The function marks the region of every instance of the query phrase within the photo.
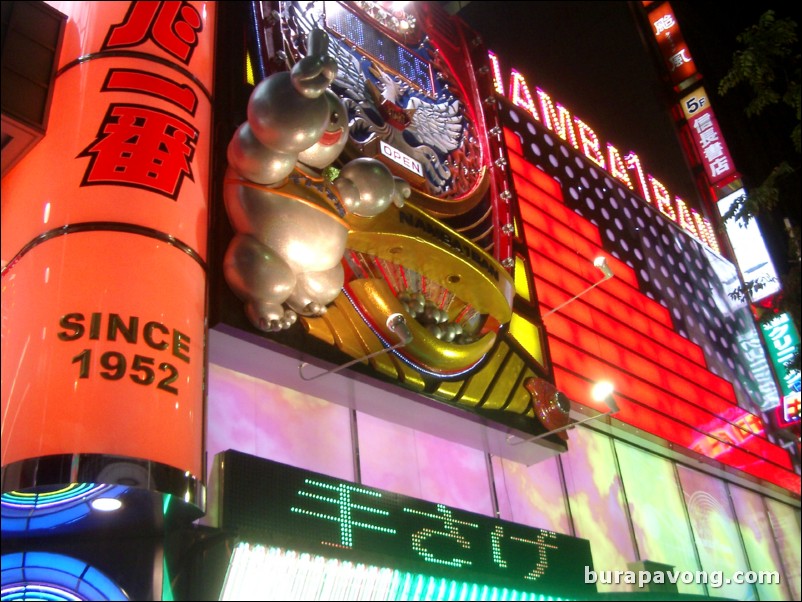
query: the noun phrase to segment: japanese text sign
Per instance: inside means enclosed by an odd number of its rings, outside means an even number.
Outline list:
[[[219,455],[218,460],[224,474],[221,501],[223,529],[238,530],[242,540],[278,546],[340,559],[461,579],[503,584],[541,592],[595,593],[594,587],[584,583],[583,569],[592,565],[589,541],[501,520],[349,482],[230,450]]]

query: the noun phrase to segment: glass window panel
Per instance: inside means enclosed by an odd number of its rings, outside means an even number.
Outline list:
[[[776,542],[782,559],[785,576],[793,600],[801,600],[800,587],[800,565],[802,561],[800,550],[802,543],[800,539],[800,529],[799,518],[794,508],[790,506],[770,498],[766,498],[768,513]]]
[[[782,575],[782,567],[769,520],[767,516],[762,496],[752,491],[730,484],[729,488],[749,564],[752,571],[778,571]],[[756,587],[761,600],[786,600],[790,598],[784,577],[780,584],[757,583]]]
[[[556,456],[530,466],[497,457],[492,457],[493,474],[499,509],[499,518],[514,522],[570,535],[570,525],[561,484],[558,460]]]
[[[627,500],[641,559],[670,565],[680,572],[689,571],[694,574],[700,570],[683,500],[676,478],[673,462],[619,441],[614,441],[626,493]],[[705,586],[694,579],[692,583],[685,583],[680,579],[677,584],[679,593],[705,595]]]
[[[578,426],[570,432],[569,451],[561,456],[572,518],[577,536],[590,540],[595,572],[627,570],[627,563],[636,559],[625,509],[621,481],[616,469],[616,464],[610,439],[606,436]],[[607,583],[597,583],[597,591],[630,591],[631,585],[610,583],[608,578]]]
[[[208,374],[207,427],[207,449],[210,466],[216,453],[231,449],[348,480],[354,480],[349,409],[345,407],[218,366],[210,363]]]
[[[358,437],[361,477],[364,485],[394,492],[486,515],[493,516],[493,511],[487,467],[484,452],[358,412]]]
[[[748,571],[749,567],[745,555],[725,483],[711,476],[680,465],[678,472],[692,529],[703,570],[708,574],[708,587],[710,595],[741,600],[756,600],[756,590],[752,584],[725,584],[723,580],[732,577],[738,571]]]

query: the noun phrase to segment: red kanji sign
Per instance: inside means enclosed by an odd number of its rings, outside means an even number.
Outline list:
[[[79,155],[92,157],[82,185],[108,184],[133,186],[168,196],[173,199],[177,198],[183,176],[193,179],[190,165],[198,137],[198,130],[185,121],[167,112],[139,105],[111,104],[96,139]]]
[[[158,46],[188,65],[192,54],[198,43],[198,34],[202,29],[202,21],[197,9],[187,2],[177,1],[149,2],[133,2],[123,23],[111,28],[102,49],[110,49],[135,46],[141,44],[150,39]]]

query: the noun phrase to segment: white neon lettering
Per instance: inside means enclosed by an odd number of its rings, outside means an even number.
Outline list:
[[[540,121],[540,117],[536,108],[532,97],[525,80],[519,72],[513,69],[511,72],[510,93],[510,101],[515,105],[525,110],[538,121]]]
[[[626,166],[619,152],[615,147],[608,143],[607,145],[608,155],[608,168],[611,175],[627,186],[630,190],[634,190],[634,187],[627,171]]]
[[[573,128],[571,116],[568,110],[558,103],[555,105],[549,96],[541,88],[536,88],[536,92],[538,96],[542,113],[544,117],[544,122],[548,128],[556,134],[563,140],[570,143],[575,149],[579,148]]]
[[[574,117],[575,124],[578,130],[582,153],[604,170],[606,168],[605,160],[600,150],[600,142],[594,131],[586,124],[576,117]]]
[[[489,52],[489,58],[493,76],[494,84],[494,89],[499,95],[503,95],[504,91],[500,65],[498,58],[493,52]]]
[[[665,215],[674,222],[677,222],[677,216],[672,205],[671,198],[668,192],[661,182],[651,176],[648,176],[653,196],[655,206]]]
[[[511,68],[510,75],[509,102],[524,110],[536,120],[541,122],[563,140],[570,144],[628,188],[639,193],[646,202],[654,205],[664,215],[673,221],[690,235],[719,254],[720,250],[714,229],[708,220],[689,207],[681,198],[672,196],[663,184],[649,174],[645,173],[638,155],[631,151],[623,158],[617,148],[606,142],[606,160],[601,148],[601,142],[594,130],[559,103],[554,102],[548,94],[540,88],[536,88],[540,109],[536,105],[523,74]],[[699,136],[700,144],[704,148],[709,170],[712,176],[726,175],[732,168],[728,157],[709,113],[703,113],[693,120],[692,126]],[[498,58],[493,53],[489,53],[496,91],[501,93],[501,76]],[[664,17],[659,25],[665,29],[672,27],[671,17]],[[675,55],[689,62],[684,49]],[[630,172],[634,172],[638,187],[636,191]]]
[[[696,212],[692,210],[692,216],[698,232],[698,239],[705,244],[718,253],[720,253],[720,251],[713,228],[707,220]]]
[[[684,201],[680,198],[676,196],[675,201],[677,213],[677,223],[685,230],[695,238],[699,238],[697,230],[690,211]]]
[[[648,203],[652,203],[652,199],[648,189],[647,181],[642,168],[639,157],[634,152],[630,152],[625,158],[627,168],[634,170],[637,177],[637,181],[639,186],[640,192],[643,197]]]

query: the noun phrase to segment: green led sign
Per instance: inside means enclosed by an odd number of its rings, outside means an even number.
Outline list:
[[[440,504],[360,485],[230,450],[217,456],[222,486],[220,490],[221,528],[237,532],[243,541],[287,548],[333,558],[458,579],[553,594],[579,596],[596,592],[594,585],[585,583],[585,567],[593,567],[589,541],[457,509]]]
[[[786,368],[786,363],[791,360],[795,352],[799,348],[800,342],[799,334],[789,314],[783,313],[762,326],[771,359],[781,384],[783,396],[787,396],[800,390],[800,370],[790,370]]]

